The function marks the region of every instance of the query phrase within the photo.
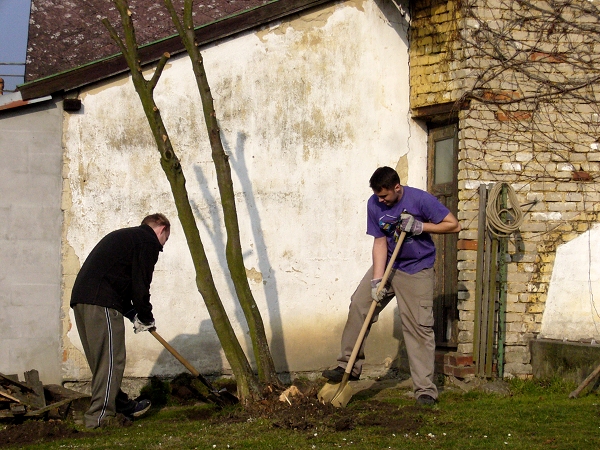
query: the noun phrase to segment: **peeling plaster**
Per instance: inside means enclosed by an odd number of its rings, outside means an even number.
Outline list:
[[[263,282],[263,278],[262,273],[261,273],[254,268],[250,268],[252,269],[246,269],[246,274],[248,279],[253,282],[256,283],[261,283]]]
[[[395,169],[396,171],[399,175],[401,182],[401,183],[406,185],[408,180],[408,166],[409,168],[408,160],[408,156],[405,154],[400,157],[396,165]]]

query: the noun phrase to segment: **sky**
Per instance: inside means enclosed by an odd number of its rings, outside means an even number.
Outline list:
[[[18,65],[5,65],[1,63],[24,63],[26,59],[27,39],[30,8],[31,0],[0,0],[0,76],[5,82],[4,91],[14,90],[17,85],[23,83],[23,79],[25,67]],[[19,76],[6,76],[11,74]]]

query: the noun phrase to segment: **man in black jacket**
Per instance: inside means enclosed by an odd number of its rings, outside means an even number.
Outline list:
[[[155,325],[150,298],[150,286],[155,265],[170,233],[170,222],[163,214],[157,213],[145,217],[140,226],[116,230],[105,236],[94,248],[86,259],[75,281],[70,302],[86,357],[92,373],[92,393],[90,407],[85,414],[85,425],[89,428],[95,428],[110,423],[119,412],[130,419],[144,414],[150,407],[149,400],[133,401],[120,389],[126,361],[124,316],[133,321],[135,333],[151,330]]]

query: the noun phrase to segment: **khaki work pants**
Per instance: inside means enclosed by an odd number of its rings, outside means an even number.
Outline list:
[[[433,308],[434,269],[426,269],[412,275],[394,269],[390,274],[387,285],[390,292],[375,310],[373,319],[368,328],[358,354],[352,371],[353,375],[360,375],[365,358],[364,351],[365,343],[372,324],[377,321],[378,315],[395,295],[397,300],[402,326],[403,335],[407,351],[415,398],[427,394],[436,399],[438,395],[437,387],[434,382],[435,347]],[[349,359],[365,319],[373,301],[371,295],[371,282],[373,271],[372,266],[367,272],[351,298],[348,317],[342,336],[341,347],[341,352],[338,358],[339,366],[346,368]]]

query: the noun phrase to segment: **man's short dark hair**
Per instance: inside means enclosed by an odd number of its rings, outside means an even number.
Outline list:
[[[375,170],[369,181],[371,187],[375,192],[379,192],[383,189],[393,190],[396,185],[400,184],[400,179],[398,173],[392,168],[387,166],[383,166]]]
[[[141,224],[150,226],[153,228],[161,226],[165,226],[167,230],[170,230],[170,223],[166,216],[161,213],[156,213],[147,216],[143,219]]]

